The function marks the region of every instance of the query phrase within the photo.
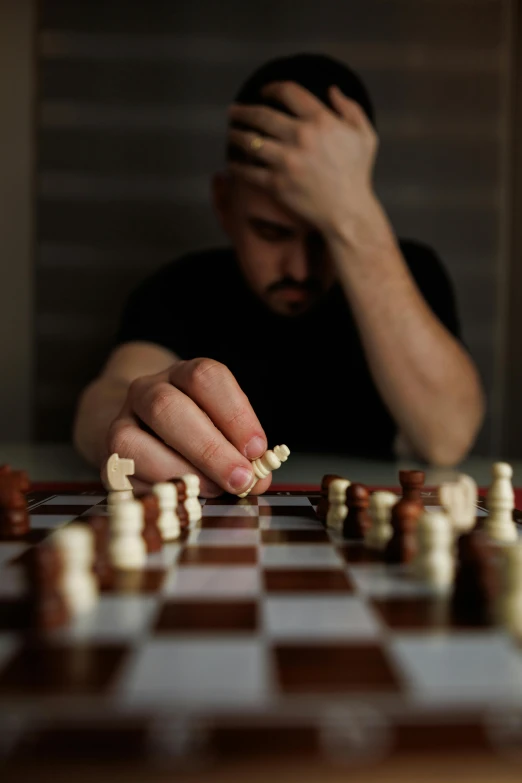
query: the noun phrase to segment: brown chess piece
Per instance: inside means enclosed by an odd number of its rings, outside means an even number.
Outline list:
[[[412,561],[417,554],[416,532],[418,519],[422,510],[422,506],[416,501],[409,500],[402,498],[393,506],[391,516],[391,524],[393,533],[384,551],[384,560],[389,564],[408,563]]]
[[[321,496],[316,511],[316,517],[323,523],[325,523],[327,517],[329,505],[328,497],[330,484],[336,479],[342,478],[341,476],[334,474],[325,474],[322,479],[320,492]]]
[[[188,529],[190,524],[189,515],[185,507],[184,501],[186,500],[186,486],[184,480],[180,478],[175,478],[170,480],[175,484],[177,491],[178,503],[176,512],[180,523],[180,530],[183,531]]]
[[[369,491],[362,483],[353,483],[346,488],[346,505],[348,509],[347,515],[343,524],[343,538],[358,541],[364,539],[365,532],[371,527],[371,520],[368,512],[369,502]]]
[[[88,522],[93,532],[94,540],[94,549],[95,553],[93,570],[98,580],[99,586],[102,588],[108,585],[112,580],[113,572],[109,556],[110,524],[108,516],[96,515],[88,518]]]
[[[419,503],[423,508],[423,503],[421,495],[425,480],[425,473],[420,470],[401,470],[399,473],[399,479],[402,489],[402,498],[409,501],[414,501]]]
[[[70,617],[66,602],[61,588],[64,566],[62,556],[59,550],[49,542],[45,542],[28,550],[24,562],[29,591],[29,612],[31,628],[38,630],[49,630],[65,625]]]
[[[26,471],[13,471],[7,464],[0,467],[0,537],[6,539],[24,536],[30,531],[30,519],[25,495],[29,491],[30,483]]]
[[[159,506],[159,502],[157,496],[151,493],[142,497],[140,500],[143,506],[144,514],[144,526],[142,536],[146,544],[148,553],[156,552],[161,550],[163,546],[163,539],[158,524],[158,520],[160,511]]]
[[[457,547],[457,568],[451,605],[453,619],[456,623],[466,625],[488,625],[493,622],[494,606],[500,590],[500,582],[496,559],[498,553],[485,532],[481,530],[476,529],[459,536]]]

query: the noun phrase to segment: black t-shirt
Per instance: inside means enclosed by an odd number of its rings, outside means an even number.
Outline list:
[[[126,305],[117,337],[117,344],[132,341],[148,341],[166,347],[185,359],[208,357],[220,361],[230,369],[247,395],[267,435],[269,444],[286,443],[295,451],[339,452],[365,457],[392,457],[396,426],[374,385],[351,311],[340,286],[336,284],[317,306],[305,314],[288,317],[274,313],[248,288],[238,267],[233,249],[216,249],[191,254],[170,263],[145,280],[131,295]],[[431,249],[413,241],[400,241],[401,250],[417,286],[434,313],[452,334],[459,338],[460,331],[452,287],[440,261]]]

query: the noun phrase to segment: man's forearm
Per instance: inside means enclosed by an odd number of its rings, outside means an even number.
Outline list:
[[[86,388],[79,401],[75,419],[73,436],[75,448],[89,463],[97,467],[101,465],[106,456],[106,441],[110,425],[121,411],[129,388],[129,382],[119,379],[104,377],[97,379]]]
[[[327,240],[342,285],[355,317],[372,374],[381,395],[397,424],[418,456],[436,464],[454,464],[463,458],[471,445],[482,420],[484,405],[480,382],[473,363],[465,351],[435,316],[422,297],[404,261],[382,208],[375,200],[369,211],[368,218],[336,231]]]

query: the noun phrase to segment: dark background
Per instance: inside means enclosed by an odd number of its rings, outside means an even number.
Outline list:
[[[360,72],[374,99],[381,145],[376,172],[378,191],[398,233],[430,244],[439,252],[456,287],[465,340],[480,369],[489,398],[489,413],[475,451],[489,455],[511,446],[522,457],[522,445],[514,438],[512,413],[521,381],[512,372],[515,302],[509,307],[519,254],[515,219],[517,151],[515,123],[517,109],[518,7],[516,0],[388,0],[246,3],[242,0],[107,2],[41,0],[34,15],[34,196],[32,261],[31,432],[39,440],[68,440],[76,395],[103,365],[125,296],[144,276],[179,253],[224,242],[209,204],[209,178],[222,163],[227,106],[241,81],[258,65],[270,57],[302,51],[324,52],[340,58]]]

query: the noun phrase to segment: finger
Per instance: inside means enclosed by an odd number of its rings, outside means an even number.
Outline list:
[[[135,464],[135,473],[131,481],[138,491],[155,483],[168,480],[176,476],[181,476],[186,473],[194,473],[199,476],[201,487],[201,495],[205,497],[214,497],[222,493],[222,489],[184,458],[159,440],[141,429],[135,417],[128,410],[124,410],[109,430],[108,445],[108,454],[118,453],[120,457],[133,459]]]
[[[266,137],[261,137],[257,133],[249,131],[241,131],[234,129],[230,129],[228,135],[229,141],[234,145],[259,160],[271,165],[277,165],[281,162],[283,155],[283,148],[281,144],[273,141]]]
[[[231,120],[260,131],[267,135],[285,142],[291,142],[295,140],[297,129],[297,123],[295,119],[276,110],[265,106],[251,106],[240,104],[233,104],[229,109],[229,116]]]
[[[327,113],[331,113],[322,101],[306,89],[300,85],[290,81],[288,82],[274,82],[266,86],[262,91],[263,95],[273,99],[286,106],[296,117],[304,119],[311,119],[320,114]]]
[[[272,472],[266,478],[260,479],[252,489],[249,494],[254,495],[260,495],[267,491],[270,486],[272,482]]]
[[[241,179],[246,182],[264,189],[271,189],[273,182],[271,169],[267,168],[235,162],[230,161],[228,164],[228,168],[230,172],[236,175]]]
[[[253,481],[253,469],[250,461],[237,450],[214,424],[209,417],[192,399],[170,383],[163,381],[155,383],[135,381],[130,387],[129,398],[133,413],[148,425],[164,443],[180,453],[185,459],[224,490],[237,494],[247,489]]]
[[[360,104],[344,95],[340,89],[336,86],[330,87],[330,96],[333,106],[345,120],[356,127],[367,130],[373,130],[373,126]]]
[[[170,383],[184,393],[201,408],[230,443],[250,461],[259,457],[267,450],[267,440],[263,429],[246,395],[242,390],[232,372],[222,363],[204,358],[191,361],[179,362],[171,370],[169,374]]]

